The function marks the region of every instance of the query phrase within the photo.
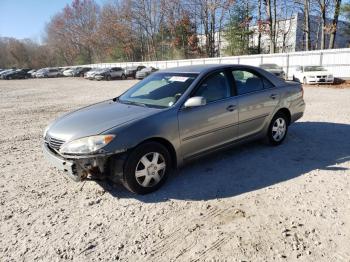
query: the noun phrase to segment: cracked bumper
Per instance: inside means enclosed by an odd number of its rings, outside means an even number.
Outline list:
[[[62,171],[69,177],[73,180],[78,182],[83,180],[82,175],[78,173],[77,166],[75,162],[70,160],[65,159],[61,157],[56,154],[48,147],[46,143],[43,143],[42,147],[44,156],[47,161],[53,166],[57,168],[58,170]]]

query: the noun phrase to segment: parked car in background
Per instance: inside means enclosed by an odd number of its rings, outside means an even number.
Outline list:
[[[29,69],[18,69],[9,72],[3,75],[3,79],[9,80],[14,79],[26,79],[31,77],[31,76],[28,72],[31,70]]]
[[[97,80],[110,80],[118,78],[123,80],[126,79],[125,72],[123,68],[119,67],[115,67],[111,68],[106,68],[96,73],[94,77]]]
[[[64,71],[61,70],[63,76],[68,77],[74,76],[73,75],[74,68],[68,68],[66,69],[62,70]]]
[[[5,69],[6,70],[2,70],[0,73],[0,78],[3,79],[4,75],[8,73],[17,70],[15,69]]]
[[[27,72],[30,76],[32,79],[34,77],[34,73],[38,70],[35,69],[33,69]]]
[[[41,73],[43,71],[47,69],[43,68],[41,69],[36,70],[33,74],[32,72],[32,77],[35,78],[37,78],[37,75]]]
[[[321,66],[298,66],[295,71],[293,75],[293,80],[296,81],[301,82],[304,84],[316,84],[329,83],[333,84],[334,82],[334,78],[333,74],[328,71],[328,70]]]
[[[130,77],[131,77],[135,79],[136,77],[136,73],[141,70],[145,68],[145,66],[139,65],[141,66],[137,66],[127,67],[125,70],[125,74],[127,78]]]
[[[281,67],[276,64],[260,64],[260,66],[259,67],[283,79],[286,79],[286,75],[282,67]]]
[[[89,67],[77,67],[79,68],[75,68],[73,71],[73,76],[76,77],[84,77],[84,74],[92,69]]]
[[[246,141],[264,138],[272,145],[280,145],[287,135],[289,125],[303,116],[305,106],[302,87],[300,83],[285,81],[259,68],[241,65],[198,65],[160,70],[135,85],[118,97],[89,106],[60,117],[46,128],[43,135],[43,151],[46,158],[55,166],[64,172],[75,181],[82,181],[89,176],[96,177],[108,176],[113,180],[120,180],[130,191],[142,194],[150,193],[158,189],[165,181],[172,168],[181,166],[187,162],[209,153]]]
[[[93,68],[84,74],[84,78],[92,80],[94,79],[95,74],[104,69],[102,68]]]
[[[41,70],[40,70],[36,73],[36,77],[39,78],[46,78],[57,77],[62,76],[62,75],[61,71],[57,68],[46,68]]]
[[[146,77],[154,72],[158,71],[159,70],[153,67],[146,67],[141,70],[136,72],[136,79],[142,79]]]

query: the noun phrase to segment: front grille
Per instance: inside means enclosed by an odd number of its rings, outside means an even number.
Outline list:
[[[61,146],[65,143],[65,141],[51,137],[47,136],[46,139],[45,139],[48,144],[49,147],[55,150],[59,150]]]

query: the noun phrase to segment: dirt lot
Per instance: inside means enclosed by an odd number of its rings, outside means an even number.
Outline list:
[[[42,133],[45,126],[61,114],[88,104],[115,96],[135,82],[131,80],[104,82],[89,81],[81,79],[34,79],[26,80],[0,81],[0,261],[56,261],[64,259],[79,261],[191,261],[344,261],[350,261],[350,89],[305,88],[305,96],[307,107],[304,118],[292,126],[285,142],[282,146],[275,148],[256,142],[202,159],[176,172],[159,192],[145,196],[136,196],[117,186],[97,182],[73,183],[46,163],[41,152]]]

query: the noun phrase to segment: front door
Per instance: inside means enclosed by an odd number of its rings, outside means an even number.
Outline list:
[[[206,105],[192,108],[183,108],[178,112],[179,129],[182,153],[185,159],[226,143],[234,140],[238,134],[238,129],[237,125],[238,119],[238,107],[237,98],[232,95],[232,85],[228,80],[226,72],[222,71],[218,71],[210,75],[205,79],[199,85],[194,91],[191,96],[203,96],[206,100]]]

